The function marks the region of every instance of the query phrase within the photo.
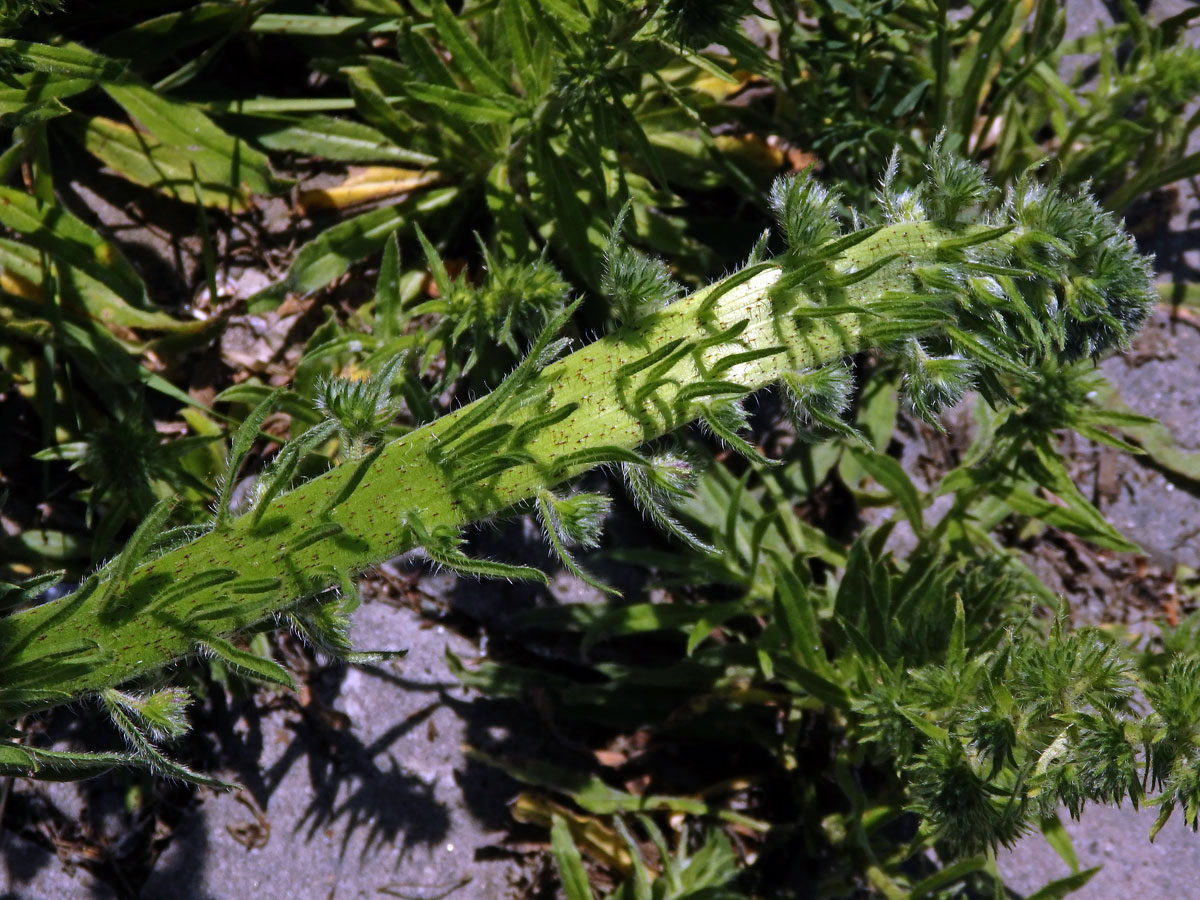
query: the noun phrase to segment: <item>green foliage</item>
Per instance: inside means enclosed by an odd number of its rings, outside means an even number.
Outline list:
[[[100,647],[121,648],[102,666],[68,667],[43,687],[67,691],[96,690],[162,665],[198,645],[259,676],[277,680],[266,662],[256,670],[223,636],[322,590],[331,582],[415,544],[442,566],[466,573],[507,578],[543,577],[537,570],[469,558],[462,552],[460,528],[474,519],[505,512],[529,496],[539,502],[549,536],[565,558],[569,542],[594,538],[595,502],[559,502],[548,492],[565,479],[598,464],[621,464],[630,494],[649,518],[694,549],[708,549],[668,508],[687,494],[695,469],[686,456],[670,451],[639,454],[633,449],[699,416],[716,400],[735,399],[781,377],[794,392],[811,380],[806,410],[831,422],[848,388],[838,360],[857,349],[891,343],[898,327],[915,328],[937,341],[935,325],[974,355],[979,370],[995,384],[1012,373],[992,359],[1030,354],[994,315],[986,321],[974,308],[989,301],[956,278],[935,293],[917,293],[911,272],[929,264],[970,266],[964,246],[1009,264],[1026,260],[1027,231],[1020,221],[1000,227],[913,222],[826,240],[824,273],[814,272],[803,287],[788,275],[805,264],[789,253],[748,280],[742,275],[639,320],[555,363],[566,342],[555,337],[574,309],[563,309],[543,328],[523,362],[488,396],[386,444],[380,432],[394,413],[389,392],[401,362],[392,358],[368,381],[325,381],[316,388],[327,423],[298,435],[261,479],[253,508],[236,518],[229,511],[229,488],[265,416],[282,400],[278,391],[263,398],[234,436],[212,532],[157,556],[150,554],[152,536],[165,524],[169,507],[159,503],[114,562],[84,586],[98,599],[72,613],[91,620],[58,632],[60,640],[29,642],[47,628],[54,603],[9,620],[7,671],[37,665],[34,659],[65,651],[76,632]],[[1088,275],[1066,260],[1058,270],[1025,269],[1012,300],[1033,305],[1011,319],[1029,329],[1048,313],[1058,317],[1063,335],[1076,326],[1071,305],[1046,305],[1047,293]],[[289,491],[303,455],[337,430],[347,442],[344,464]],[[1067,203],[1056,208],[1086,211],[1089,228],[1052,236],[1081,257],[1097,234],[1120,250],[1125,246],[1093,207]],[[1135,270],[1125,282],[1132,294],[1111,298],[1114,308],[1132,310],[1149,295]],[[249,591],[246,579],[264,564],[283,567],[278,584]],[[1113,319],[1093,340],[1119,342],[1138,315]],[[989,321],[994,351],[957,336],[982,330]],[[1036,227],[1075,227],[1071,216]],[[1105,524],[1083,500],[1095,532]],[[775,292],[776,281],[794,284],[782,299]],[[188,575],[192,555],[209,561]],[[1044,453],[1034,463],[1041,471],[1052,465]],[[841,304],[828,302],[834,284]],[[176,565],[168,584],[161,573]],[[1073,496],[1056,482],[1056,494]],[[898,248],[909,254],[900,266]]]
[[[378,442],[384,430],[397,416],[399,409],[392,399],[391,391],[398,369],[405,364],[405,357],[401,355],[393,359],[365,380],[356,380],[324,376],[318,380],[315,391],[317,408],[336,428],[347,459],[360,459],[368,447]]]
[[[622,237],[622,231],[631,205],[627,203],[618,215],[611,230],[605,252],[605,261],[601,289],[619,322],[626,323],[662,309],[678,297],[681,288],[674,281],[665,263],[647,256],[628,245]]]
[[[223,416],[186,420],[194,441],[164,445],[153,429],[164,403],[198,405],[138,355],[150,344],[173,356],[205,346],[219,323],[180,319],[168,312],[184,299],[149,294],[141,273],[91,215],[81,219],[57,201],[98,163],[126,181],[129,195],[186,209],[202,230],[291,185],[276,174],[318,162],[404,165],[411,188],[364,212],[343,203],[337,223],[314,215],[285,277],[250,301],[262,313],[291,291],[318,292],[387,244],[391,289],[312,345],[296,387],[311,400],[314,378],[353,363],[370,370],[406,349],[412,353],[402,392],[416,423],[433,419],[439,399],[462,375],[476,394],[500,381],[529,337],[576,290],[602,291],[623,322],[675,297],[674,281],[694,286],[731,267],[773,205],[795,254],[835,226],[827,214],[841,193],[863,208],[873,174],[897,146],[896,170],[913,177],[932,139],[982,161],[1003,185],[1046,156],[1045,133],[1065,186],[1092,181],[1110,208],[1123,209],[1140,193],[1195,173],[1198,162],[1185,148],[1195,122],[1181,113],[1196,94],[1195,55],[1185,43],[1191,12],[1157,24],[1131,10],[1123,23],[1063,44],[1063,12],[1053,3],[942,4],[930,9],[896,1],[799,5],[779,0],[764,17],[749,3],[505,2],[467,5],[458,16],[440,1],[348,29],[320,10],[283,14],[227,3],[157,7],[153,18],[86,15],[41,3],[12,5],[27,33],[5,50],[13,80],[0,95],[0,116],[14,138],[0,165],[5,179],[26,166],[28,190],[6,187],[0,260],[8,276],[0,322],[5,370],[36,407],[44,453],[76,463],[90,524],[105,512],[84,556],[98,561],[158,498],[182,495],[193,521],[202,520]],[[816,154],[829,196],[807,175],[796,180],[820,207],[806,226],[801,198],[768,197],[767,183],[779,161],[759,145],[770,134]],[[973,167],[931,160],[932,196],[898,198],[942,222],[987,193]],[[1098,51],[1098,78],[1078,97],[1057,73],[1064,54]],[[469,273],[451,280],[442,259],[428,259],[439,297],[420,298],[421,267],[402,265],[398,236],[415,262],[435,248]],[[642,247],[605,253],[607,224],[624,208],[622,231]],[[287,61],[263,79],[230,78],[267,58]],[[729,102],[746,86],[769,88],[770,102]],[[1085,306],[1102,285],[1079,285],[1070,298]],[[759,32],[777,43],[776,60],[750,37]],[[216,256],[207,246],[207,282],[215,288]],[[96,391],[82,390],[97,370],[107,373]],[[586,306],[584,329],[607,317]],[[965,355],[931,347],[933,359]],[[738,24],[753,15],[755,33]]]
[[[1109,209],[1123,210],[1142,192],[1155,190],[1200,166],[1200,158],[1188,151],[1186,137],[1198,124],[1178,103],[1183,96],[1196,97],[1195,54],[1186,37],[1197,16],[1193,9],[1159,22],[1125,2],[1117,22],[1065,43],[1068,8],[1056,2],[942,2],[929,6],[894,0],[800,4],[791,0],[773,0],[771,7],[780,44],[778,81],[790,137],[816,154],[857,203],[864,200],[866,176],[899,147],[899,164],[918,166],[925,147],[944,128],[947,145],[970,159],[984,160],[999,183],[1011,183],[1027,166],[1050,156],[1070,186],[1088,182]],[[1068,63],[1071,53],[1099,55],[1095,67]]]
[[[616,826],[631,855],[633,874],[606,896],[606,900],[742,900],[747,896],[728,887],[736,872],[736,858],[728,838],[718,830],[709,831],[695,852],[689,852],[690,836],[686,828],[681,832],[674,851],[669,848],[664,835],[650,817],[642,815],[637,818],[657,852],[663,871],[652,876],[647,865],[641,858],[642,850],[634,836],[621,819],[616,820]],[[565,820],[556,815],[551,832],[551,846],[567,900],[594,900],[582,858]]]
[[[1002,535],[1054,527],[1116,552],[1134,549],[1073,483],[1056,446],[1062,428],[1126,451],[1147,420],[1101,408],[1086,360],[1129,342],[1153,300],[1150,264],[1109,213],[1200,169],[1189,147],[1200,57],[1185,41],[1193,11],[1155,25],[1128,5],[1125,21],[1065,44],[1062,4],[1020,0],[916,4],[901,0],[747,3],[519,0],[451,5],[433,0],[361,19],[351,28],[318,6],[285,14],[239,3],[157,4],[153,14],[0,4],[0,25],[24,32],[0,45],[0,123],[13,137],[0,159],[0,386],[30,406],[44,485],[67,463],[89,543],[66,531],[0,540],[17,573],[63,565],[84,583],[67,597],[40,604],[59,572],[0,587],[0,711],[9,717],[97,695],[130,748],[126,754],[65,753],[0,741],[0,775],[81,778],[121,764],[217,787],[161,750],[184,730],[185,693],[144,686],[175,660],[206,656],[254,681],[288,687],[291,675],[242,636],[281,619],[323,654],[363,662],[347,640],[359,570],[410,547],[464,576],[546,580],[540,570],[467,555],[463,529],[473,521],[534,510],[562,567],[611,595],[574,555],[598,548],[610,498],[565,486],[590,467],[620,467],[630,499],[666,536],[668,549],[624,553],[687,592],[668,605],[641,601],[535,613],[524,625],[580,632],[580,678],[490,662],[459,677],[496,695],[536,684],[562,719],[628,734],[650,727],[658,747],[719,748],[760,762],[743,787],[669,784],[641,796],[550,769],[513,775],[606,820],[631,860],[610,898],[734,898],[772,892],[781,859],[809,863],[825,895],[950,896],[1001,891],[988,851],[1089,802],[1153,803],[1195,825],[1200,794],[1195,653],[1184,629],[1145,654],[1040,610],[1056,602]],[[215,231],[245,225],[298,174],[385,163],[404,187],[364,211],[334,188],[332,209],[292,223],[301,244],[276,282],[243,305],[267,315],[292,293],[339,301],[305,343],[289,392],[250,380],[219,394],[224,414],[204,408],[159,361],[206,349],[223,323],[190,319],[124,254],[105,223],[63,200],[104,166],[139,206],[183,210],[203,237],[203,280],[218,299]],[[978,390],[980,435],[961,464],[926,491],[885,450],[896,414],[892,385],[926,422]],[[895,505],[917,541],[904,560],[886,552],[895,525],[859,534],[847,523],[826,533],[795,510],[825,505],[832,484],[861,505]],[[745,398],[775,382],[803,440],[777,460]],[[568,897],[596,896],[567,819],[546,820]],[[707,444],[656,442],[694,419],[739,461],[705,466]],[[342,298],[343,279],[382,252],[374,296]],[[815,164],[780,179],[781,146],[813,153]],[[1049,886],[1037,896],[1061,896],[1088,880],[1089,870]],[[1098,53],[1094,68],[1064,75],[1068,54]],[[617,328],[562,360],[569,338]],[[189,433],[165,442],[156,427],[175,414]],[[928,504],[951,494],[950,511],[926,523]],[[762,228],[771,213],[780,231],[776,257]]]
[[[1194,811],[1196,691],[1194,659],[1172,653],[1166,659],[1125,646],[1094,628],[1072,629],[1061,614],[1046,627],[1029,614],[1037,595],[1033,577],[1013,556],[982,554],[954,537],[954,523],[927,534],[903,563],[881,549],[891,527],[855,539],[840,567],[814,578],[809,561],[828,557],[818,539],[799,530],[791,508],[759,504],[779,470],[761,471],[728,494],[713,488],[730,477],[718,467],[705,474],[686,510],[696,521],[727,521],[727,531],[710,537],[723,556],[660,557],[655,563],[699,585],[719,580],[742,588],[733,604],[700,601],[633,605],[592,618],[586,606],[529,613],[518,625],[528,629],[585,630],[582,648],[601,646],[638,662],[593,664],[591,673],[540,681],[565,728],[648,729],[657,752],[670,755],[707,734],[706,752],[744,759],[746,744],[766,752],[771,763],[744,773],[765,786],[740,807],[760,816],[810,808],[814,793],[833,789],[843,802],[829,818],[777,834],[759,849],[768,872],[773,858],[798,859],[836,896],[849,889],[856,872],[846,853],[880,861],[872,879],[878,890],[896,896],[924,896],[937,885],[964,884],[986,892],[1000,884],[979,855],[1012,842],[1063,807],[1077,817],[1086,802],[1156,804],[1164,809],[1157,830],[1177,805]],[[546,677],[495,662],[459,677],[494,695],[518,695],[527,679]],[[691,657],[687,668],[652,650],[669,637]],[[932,874],[913,863],[932,850],[946,868]],[[583,776],[574,772],[544,786],[563,793]],[[915,836],[901,825],[908,815],[920,823]],[[1146,708],[1133,700],[1137,685],[1145,685]],[[741,883],[758,884],[752,869]]]

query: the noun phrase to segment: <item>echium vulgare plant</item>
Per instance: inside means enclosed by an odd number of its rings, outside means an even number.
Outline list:
[[[378,437],[392,412],[392,365],[368,383],[328,381],[320,390],[325,421],[288,442],[258,479],[251,507],[235,515],[229,510],[232,486],[261,424],[279,398],[273,394],[248,416],[234,437],[213,518],[203,533],[169,528],[170,506],[156,505],[119,554],[68,596],[24,608],[56,580],[52,574],[8,590],[6,605],[19,610],[0,620],[0,715],[6,718],[97,695],[133,749],[128,755],[71,753],[0,743],[0,774],[78,778],[125,761],[190,780],[212,781],[171,762],[155,744],[184,727],[180,711],[189,698],[179,689],[143,693],[119,689],[194,653],[208,653],[262,678],[291,683],[282,667],[236,648],[230,636],[277,616],[329,653],[352,655],[345,633],[358,572],[413,547],[447,568],[481,576],[545,580],[538,570],[470,557],[462,551],[462,530],[467,524],[532,505],[542,518],[547,538],[571,570],[588,577],[573,560],[570,547],[595,543],[608,498],[564,490],[577,475],[599,465],[620,468],[631,496],[655,522],[689,543],[699,544],[668,512],[667,502],[688,489],[689,464],[677,454],[645,449],[651,442],[697,419],[732,450],[755,456],[758,451],[742,437],[744,397],[771,383],[781,384],[802,421],[836,422],[846,393],[845,358],[868,349],[899,355],[908,373],[905,387],[912,407],[928,417],[973,386],[997,403],[1044,358],[1082,358],[1125,343],[1142,322],[1151,296],[1150,266],[1116,222],[1085,195],[1064,193],[1025,176],[1000,202],[981,170],[935,145],[923,184],[900,191],[889,168],[879,191],[879,213],[858,212],[851,229],[839,222],[834,198],[808,174],[779,180],[770,195],[786,249],[769,260],[758,246],[743,269],[681,299],[664,266],[612,241],[604,284],[622,318],[617,330],[565,356],[569,341],[557,336],[573,309],[550,317],[521,363],[489,394],[387,444]],[[336,434],[349,449],[338,467],[294,486],[304,454]]]

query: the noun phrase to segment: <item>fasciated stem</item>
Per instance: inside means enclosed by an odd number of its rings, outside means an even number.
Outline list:
[[[776,192],[790,250],[777,261],[755,265],[639,319],[555,362],[562,343],[552,340],[568,313],[551,322],[527,358],[492,394],[288,491],[294,465],[264,473],[260,507],[235,518],[219,513],[208,533],[152,559],[154,541],[139,531],[139,542],[71,595],[0,620],[0,712],[10,716],[110,689],[201,650],[220,654],[230,635],[295,609],[373,565],[422,544],[434,560],[480,574],[527,578],[532,571],[489,561],[469,566],[459,546],[462,526],[504,513],[597,465],[654,468],[636,449],[700,417],[716,421],[744,396],[775,381],[815,397],[793,396],[802,418],[833,422],[845,400],[844,378],[808,378],[862,350],[900,346],[921,392],[913,407],[928,411],[969,385],[971,376],[1019,373],[1045,347],[1076,357],[1123,341],[1140,322],[1149,293],[1148,267],[1116,225],[1085,198],[1065,198],[1025,184],[1004,210],[1005,220],[965,224],[956,220],[959,206],[943,201],[946,221],[923,221],[918,204],[885,188],[885,208],[903,209],[906,220],[843,235],[829,221],[833,202],[801,178]],[[1066,237],[1046,231],[1061,223],[1065,211],[1079,221]]]

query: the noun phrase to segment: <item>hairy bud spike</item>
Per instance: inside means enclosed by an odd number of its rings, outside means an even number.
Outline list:
[[[620,597],[620,592],[614,588],[601,582],[577,563],[570,551],[572,545],[587,548],[598,546],[601,531],[611,500],[603,495],[582,493],[565,498],[558,497],[548,490],[542,489],[537,493],[536,503],[544,534],[566,569],[586,583],[608,594]]]
[[[801,260],[815,253],[818,248],[840,234],[840,227],[837,216],[837,196],[816,182],[810,168],[797,175],[787,176],[776,179],[771,188],[769,202],[787,242],[788,255],[795,260]]]
[[[365,380],[323,376],[316,382],[316,406],[336,427],[344,447],[345,455],[352,459],[360,458],[369,446],[379,440],[386,426],[392,422],[399,410],[399,404],[391,398],[391,389],[398,371],[407,359],[407,353],[401,353],[391,359],[380,369]]]
[[[606,246],[601,286],[604,294],[612,303],[616,317],[622,322],[631,322],[668,305],[679,296],[681,289],[671,276],[669,269],[663,261],[649,257],[624,243],[621,237],[625,221],[632,207],[628,201],[622,208],[613,224]]]
[[[897,192],[894,185],[899,169],[899,148],[895,147],[882,176],[876,197],[887,223],[894,224],[923,222],[928,219],[921,200],[921,190],[914,188],[907,189]]]
[[[954,224],[965,209],[983,207],[997,191],[988,180],[983,168],[946,149],[944,131],[935,140],[931,148],[927,166],[929,189],[924,203],[932,220],[944,224]]]
[[[916,341],[910,343],[906,359],[904,379],[904,394],[912,411],[923,420],[940,429],[937,417],[942,410],[959,402],[967,391],[973,386],[976,372],[973,363],[959,356],[929,357]]]
[[[841,419],[850,404],[854,390],[853,372],[846,366],[839,362],[834,364],[802,372],[783,373],[782,383],[788,395],[790,412],[799,428],[804,431],[816,425],[859,440],[859,433]]]
[[[690,460],[680,454],[667,451],[651,457],[645,466],[623,465],[623,471],[630,496],[643,514],[661,529],[702,553],[716,552],[711,546],[701,540],[675,518],[669,510],[669,503],[689,495],[695,480],[695,469]]]

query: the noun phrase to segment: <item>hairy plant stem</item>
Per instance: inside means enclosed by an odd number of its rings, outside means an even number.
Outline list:
[[[143,676],[200,649],[229,646],[223,637],[268,619],[380,562],[427,541],[417,538],[499,514],[599,464],[631,462],[632,450],[697,418],[714,399],[737,399],[788,374],[822,367],[868,347],[934,329],[946,301],[910,299],[906,308],[929,315],[896,314],[896,297],[912,297],[914,268],[937,259],[938,244],[978,236],[996,246],[1008,240],[1000,229],[908,223],[869,230],[826,264],[819,288],[779,289],[783,266],[763,262],[647,316],[539,370],[524,365],[498,391],[269,501],[265,507],[223,522],[207,534],[149,561],[119,559],[69,596],[0,620],[0,711],[10,714],[54,705]]]

